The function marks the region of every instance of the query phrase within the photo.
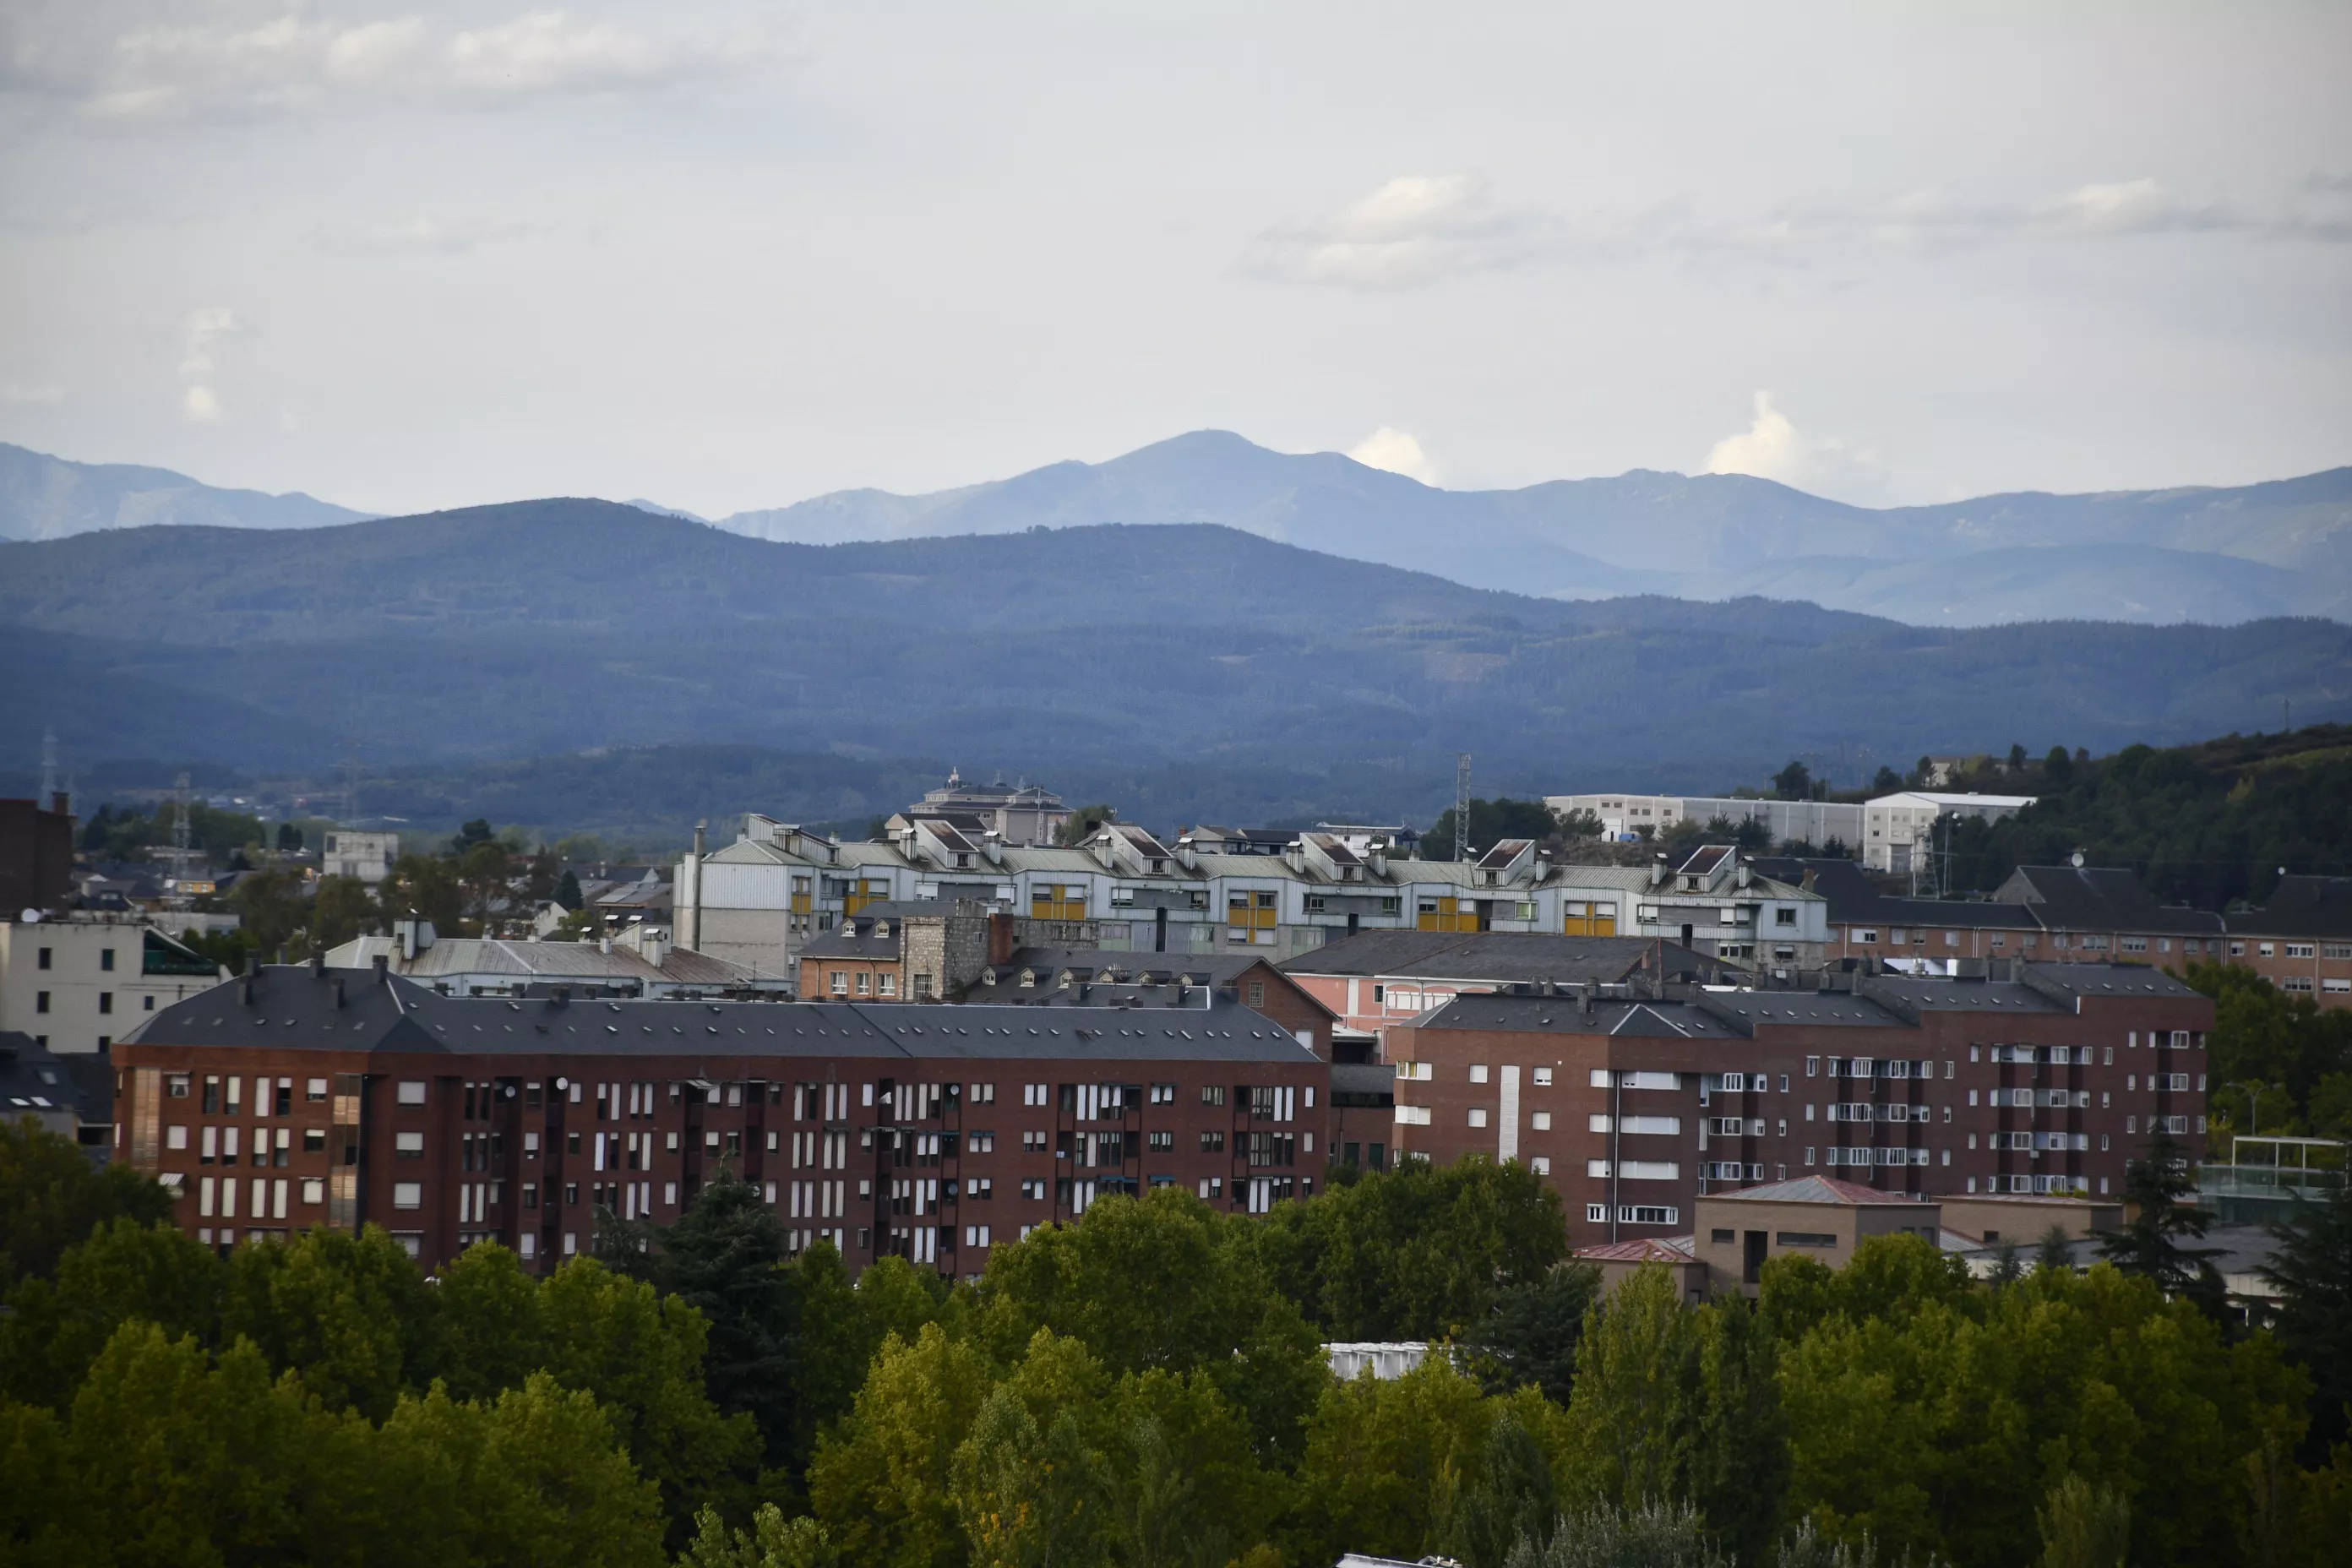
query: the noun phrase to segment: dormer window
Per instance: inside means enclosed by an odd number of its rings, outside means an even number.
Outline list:
[[[1019,973],[1018,986],[1024,988],[1034,988],[1036,982],[1036,972],[1033,969],[1025,968]]]

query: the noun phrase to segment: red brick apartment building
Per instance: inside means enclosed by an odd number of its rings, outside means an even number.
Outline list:
[[[1336,1016],[1337,1061],[1381,1061],[1382,1039],[1390,1027],[1407,1027],[1462,994],[1492,993],[1547,982],[1556,987],[1589,984],[1622,984],[1636,981],[1712,980],[1746,972],[1712,955],[1654,938],[1475,931],[1374,931],[1334,941],[1286,962],[1282,969],[1315,1004]]]
[[[1960,979],[1875,973],[1832,977],[1851,989],[1755,992],[1678,986],[1655,1001],[1614,990],[1462,996],[1413,1028],[1391,1032],[1400,1150],[1444,1163],[1468,1152],[1527,1161],[1561,1194],[1575,1247],[1688,1232],[1699,1195],[1816,1173],[1892,1194],[2048,1193],[2112,1195],[2156,1125],[2167,1127],[2195,1160],[2202,1152],[2210,1001],[2161,972],[2139,966],[2016,963]]]
[[[178,1224],[215,1246],[319,1226],[383,1225],[429,1267],[492,1237],[542,1270],[589,1245],[599,1206],[630,1219],[672,1220],[721,1167],[759,1184],[800,1247],[830,1237],[854,1269],[892,1254],[950,1273],[977,1274],[995,1241],[1078,1215],[1099,1195],[1176,1184],[1239,1212],[1311,1193],[1328,1155],[1330,1068],[1276,1022],[1235,1003],[1179,1016],[1120,1009],[446,997],[383,973],[271,965],[161,1011],[115,1047],[119,1155],[179,1190]]]

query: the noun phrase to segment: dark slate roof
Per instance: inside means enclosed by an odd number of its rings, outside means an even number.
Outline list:
[[[109,1119],[102,1114],[93,1114],[84,1103],[84,1089],[72,1067],[28,1034],[0,1031],[0,1121],[26,1114],[66,1112],[92,1121]],[[90,1059],[103,1064],[103,1059],[93,1055]]]
[[[1399,975],[1502,983],[1532,983],[1547,979],[1562,984],[1622,981],[1655,951],[1662,955],[1667,973],[1712,971],[1718,962],[1679,945],[1640,937],[1585,937],[1516,932],[1454,933],[1412,931],[1373,931],[1341,939],[1297,956],[1279,966],[1287,973],[1323,975]]]
[[[1342,1093],[1362,1096],[1393,1096],[1395,1079],[1393,1068],[1385,1064],[1334,1064],[1330,1070],[1331,1092],[1336,1096]]]
[[[2024,903],[1963,900],[1915,899],[1884,893],[1859,864],[1850,859],[1759,856],[1752,864],[1760,875],[1801,886],[1808,873],[1814,878],[1811,889],[1828,900],[1827,917],[1832,924],[1976,930],[2035,931],[2042,924]]]
[[[1706,1005],[1755,1026],[1804,1026],[1883,1027],[1901,1026],[1906,1020],[1869,999],[1847,992],[1767,991],[1717,992],[1709,994]]]
[[[2166,971],[2139,964],[2040,963],[2020,966],[2032,974],[2035,983],[2069,995],[2143,997],[2200,998],[2202,994]]]
[[[1867,984],[1872,992],[1893,994],[1907,1005],[1925,1010],[2048,1014],[2066,1011],[2050,995],[2021,982],[1969,977],[1953,979],[1891,973],[1870,976]]]
[[[1575,1035],[1644,1036],[1678,1038],[1735,1038],[1738,1031],[1687,1003],[1612,999],[1597,1000],[1591,1014],[1582,1013],[1576,996],[1525,996],[1466,993],[1415,1023],[1415,1030],[1500,1030]]]
[[[1045,1018],[1027,1008],[817,1003],[446,998],[396,977],[379,984],[371,971],[313,971],[299,965],[266,967],[246,1002],[244,982],[230,981],[152,1015],[121,1046],[244,1047],[394,1052],[648,1054],[697,1058],[753,1056],[1008,1057],[1300,1062],[1317,1059],[1276,1023],[1230,1002],[1181,1016],[1139,1016],[1118,1008],[1073,1008]],[[343,982],[343,1006],[336,1006],[333,983]]]
[[[2352,878],[2294,875],[2283,877],[2261,909],[2239,911],[2225,918],[2230,933],[2274,938],[2352,939]]]
[[[807,940],[798,956],[803,960],[838,958],[875,962],[896,961],[901,957],[903,928],[895,921],[889,924],[890,935],[881,936],[870,929],[839,928]]]
[[[2223,928],[2220,915],[2184,907],[2160,905],[2135,873],[2123,868],[2020,866],[1995,894],[1995,899],[2025,904],[2046,930],[2220,935]]]

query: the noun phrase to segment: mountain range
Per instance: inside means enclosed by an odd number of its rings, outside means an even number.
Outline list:
[[[1755,594],[1928,626],[1969,626],[2058,618],[2227,625],[2284,615],[2352,619],[2352,468],[2252,486],[2062,495],[2024,492],[1924,507],[1869,509],[1832,501],[1759,478],[1643,471],[1486,492],[1445,490],[1334,454],[1280,454],[1224,432],[1200,430],[1097,464],[1062,462],[1004,479],[917,496],[859,489],[717,520],[720,529],[772,542],[825,544],[1122,523],[1215,523],[1324,553],[1431,574],[1469,586],[1573,600],[1648,594],[1719,602]],[[0,538],[41,539],[146,521],[302,528],[363,516],[304,496],[214,489],[164,470],[76,464],[0,446]],[[701,521],[655,501],[631,500],[642,511]]]
[[[1928,752],[2162,742],[2296,721],[2352,718],[2352,626],[2324,619],[2265,619],[2231,627],[2056,622],[1940,629],[1752,597],[1716,605],[1644,595],[1589,602],[1515,595],[1303,549],[1224,525],[1090,526],[826,545],[779,543],[614,502],[553,500],[298,530],[117,529],[0,548],[0,757],[28,758],[52,725],[69,764],[142,757],[264,769],[322,769],[354,741],[370,758],[445,769],[618,748],[732,746],[870,760],[921,758],[1088,782],[1110,799],[1184,798],[1244,813],[1341,808],[1425,818],[1444,800],[1455,752],[1475,752],[1482,791],[1575,787],[1720,790],[1811,752],[1818,772],[1847,784]],[[707,809],[681,778],[662,811]]]
[[[274,495],[259,491],[213,487],[170,470],[133,465],[79,463],[0,442],[0,540],[49,540],[105,529],[190,524],[255,528],[307,528],[350,521],[371,515],[328,503],[299,492]]]

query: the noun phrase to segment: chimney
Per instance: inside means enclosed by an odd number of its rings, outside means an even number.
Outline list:
[[[1006,911],[992,910],[988,917],[987,945],[987,963],[990,967],[1001,966],[1010,963],[1017,948],[1017,929],[1013,917]]]
[[[70,795],[65,791],[52,791],[50,798],[50,812],[58,815],[70,815]]]
[[[1736,873],[1736,886],[1743,890],[1750,886],[1752,875],[1752,866],[1744,857],[1738,864]]]
[[[383,952],[378,952],[373,955],[373,962],[376,983],[380,985],[388,984],[389,975],[389,955]]]
[[[323,977],[325,970],[325,956],[323,948],[314,948],[310,955],[310,965],[314,979]]]
[[[1306,867],[1306,855],[1303,841],[1294,840],[1285,847],[1282,855],[1284,861],[1295,874],[1304,874]]]
[[[339,974],[332,982],[333,1005],[338,1011],[342,1010],[346,1005],[345,980]]]
[[[1666,855],[1663,852],[1658,852],[1654,855],[1650,871],[1650,885],[1654,888],[1663,884],[1666,877]]]

